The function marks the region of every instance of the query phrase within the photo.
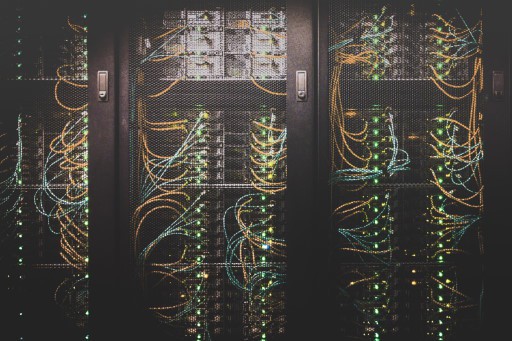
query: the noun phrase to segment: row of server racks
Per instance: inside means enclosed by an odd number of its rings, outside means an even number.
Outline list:
[[[91,0],[82,2],[13,0],[0,3],[0,251],[0,340],[185,340],[208,341],[353,340],[492,340],[508,331],[509,277],[505,264],[510,246],[510,37],[506,13],[497,2],[445,0],[375,0],[149,1],[132,4]]]

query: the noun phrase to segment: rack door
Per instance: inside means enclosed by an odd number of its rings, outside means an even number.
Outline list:
[[[309,175],[312,180],[313,144],[313,82],[300,99],[295,93],[295,70],[300,67],[314,78],[312,63],[312,20],[299,23],[298,17],[313,18],[314,12],[307,2],[296,2],[288,6],[285,0],[258,1],[158,2],[151,5],[131,8],[120,37],[120,115],[119,119],[120,195],[121,200],[119,233],[121,244],[123,303],[132,325],[127,328],[134,333],[154,340],[172,338],[179,340],[281,340],[289,338],[290,323],[302,308],[294,309],[295,303],[289,297],[306,283],[300,281],[301,274],[290,265],[294,258],[300,259],[298,242],[294,244],[293,236],[304,228],[312,211],[304,211],[291,218],[299,199],[290,200],[289,191],[302,181],[306,196],[313,186],[304,179]],[[302,33],[306,50],[297,60],[299,47],[291,48],[291,38]],[[292,159],[308,160],[303,171],[290,169]],[[308,146],[299,150],[301,136],[308,141]],[[300,133],[301,121],[312,122]],[[310,196],[297,205],[305,205],[314,196]]]
[[[487,207],[496,205],[500,194],[494,186],[498,181],[509,182],[497,170],[486,166],[486,157],[496,158],[495,150],[487,149],[487,143],[495,146],[496,138],[506,142],[499,147],[503,152],[509,151],[508,133],[499,138],[483,128],[485,123],[493,126],[502,121],[506,106],[496,94],[492,94],[490,74],[495,70],[507,71],[507,64],[488,63],[487,58],[505,53],[500,46],[486,43],[498,39],[489,21],[500,17],[479,2],[469,4],[452,1],[323,1],[320,14],[325,20],[320,29],[321,79],[328,92],[322,96],[321,147],[325,157],[323,175],[326,224],[331,228],[331,294],[333,298],[331,325],[333,333],[347,339],[376,340],[453,340],[474,339],[482,330],[482,319],[485,315],[484,260],[487,245],[485,237],[498,233],[488,222],[497,221],[500,214],[487,216]]]
[[[88,63],[88,7],[84,4],[70,6],[60,0],[50,3],[43,1],[5,1],[0,6],[0,82],[2,107],[0,118],[0,312],[3,318],[1,336],[5,340],[86,340],[89,336],[89,298],[88,141],[88,99],[87,95]]]

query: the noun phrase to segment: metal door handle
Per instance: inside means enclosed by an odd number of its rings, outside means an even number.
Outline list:
[[[307,90],[307,72],[302,70],[296,72],[296,85],[297,97],[297,101],[302,102],[308,101],[307,100],[308,95]]]
[[[98,96],[100,101],[104,102],[108,101],[108,71],[98,71]]]

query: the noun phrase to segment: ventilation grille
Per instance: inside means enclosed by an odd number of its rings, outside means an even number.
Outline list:
[[[130,155],[131,231],[135,276],[149,314],[162,323],[162,332],[178,339],[212,340],[279,340],[285,332],[285,282],[286,264],[284,232],[284,195],[286,175],[286,11],[281,2],[262,2],[255,5],[243,1],[221,8],[205,5],[201,8],[149,10],[132,23],[130,35]]]
[[[483,201],[480,165],[482,159],[480,98],[482,90],[482,32],[481,11],[470,6],[455,7],[439,2],[390,4],[378,1],[332,1],[329,12],[329,44],[331,148],[332,228],[339,242],[337,259],[340,309],[339,331],[345,336],[371,340],[407,338],[439,340],[468,337],[475,332],[481,288],[481,270],[478,259],[482,252],[479,223],[483,213]]]

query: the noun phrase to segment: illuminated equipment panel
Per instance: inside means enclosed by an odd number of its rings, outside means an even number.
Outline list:
[[[1,339],[9,340],[59,339],[76,340],[88,340],[88,231],[88,171],[87,52],[87,14],[84,8],[69,9],[65,6],[50,11],[48,5],[27,1],[2,2],[0,12],[1,29],[0,77],[3,105],[0,120],[0,286],[1,314],[4,318]]]
[[[287,34],[286,11],[282,1],[264,1],[256,4],[240,1],[225,7],[215,7],[210,4],[198,7],[144,11],[130,25],[129,39],[130,117],[130,170],[131,252],[136,285],[143,302],[145,313],[158,323],[163,334],[186,340],[279,340],[285,333],[286,322],[285,307],[286,243],[284,236],[287,138],[286,117],[286,68]]]
[[[470,6],[457,6],[449,1],[416,2],[332,1],[329,7],[330,136],[332,233],[337,237],[336,253],[339,330],[342,335],[356,339],[375,340],[415,339],[430,340],[466,339],[477,331],[482,287],[480,257],[483,253],[481,225],[484,203],[481,164],[483,159],[481,94],[483,90],[482,35],[481,9]]]

